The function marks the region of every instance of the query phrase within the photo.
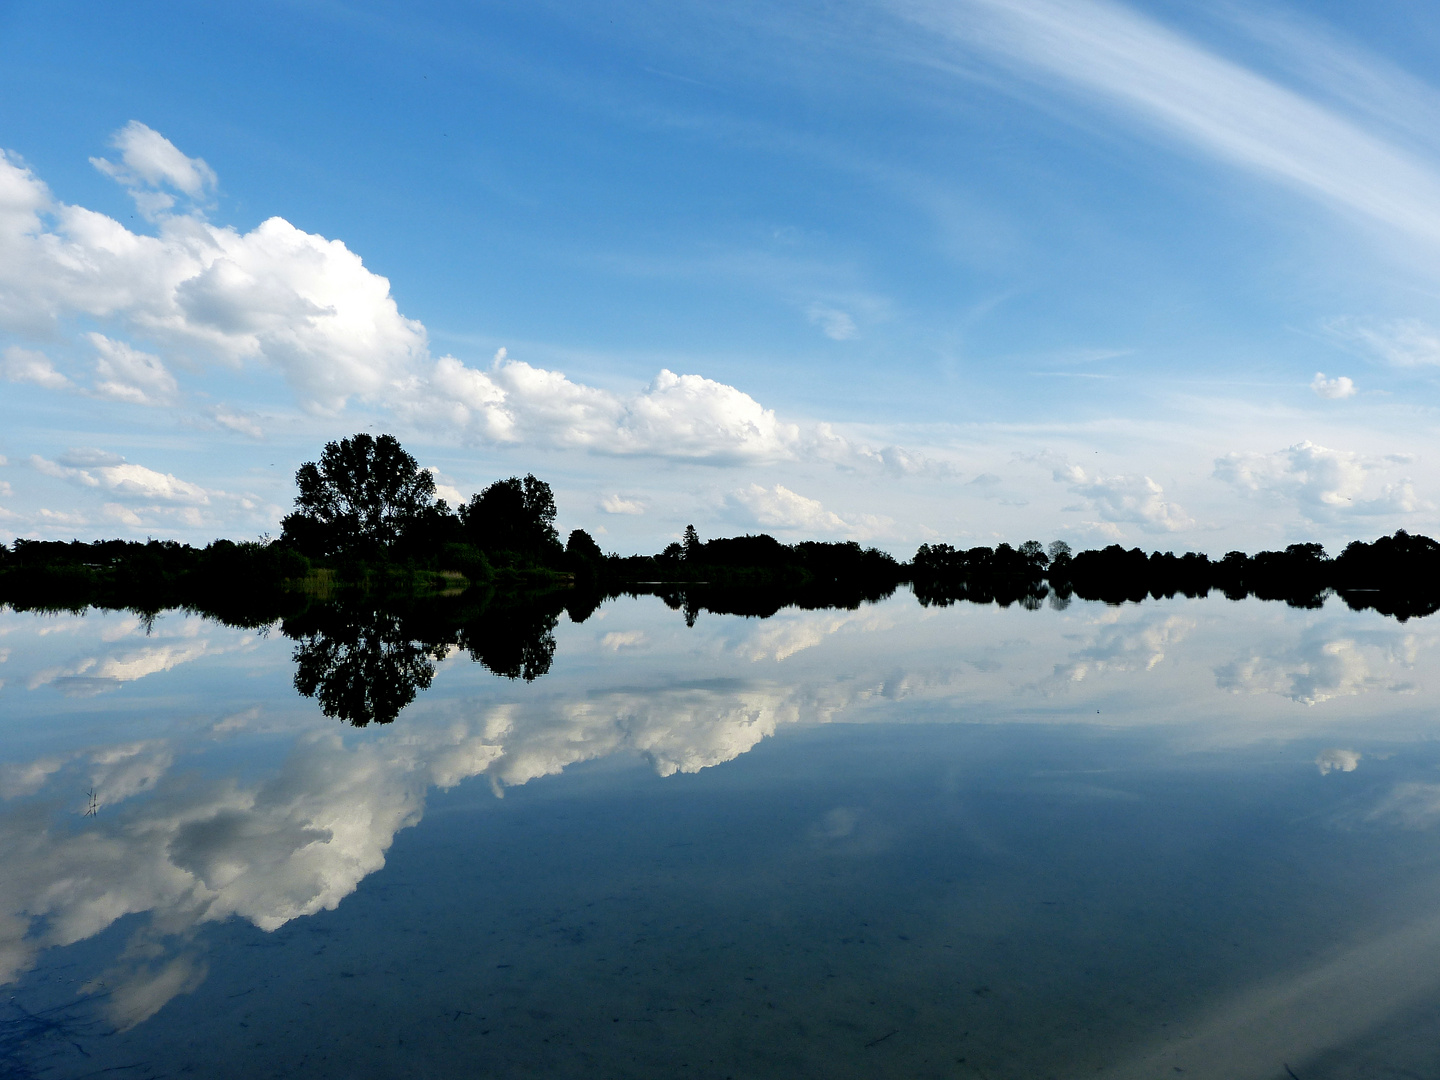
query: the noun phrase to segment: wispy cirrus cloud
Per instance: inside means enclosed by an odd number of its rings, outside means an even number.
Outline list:
[[[1282,184],[1329,205],[1359,215],[1432,244],[1440,243],[1440,173],[1435,163],[1323,103],[1225,57],[1153,19],[1109,0],[964,0],[960,4],[914,3],[901,5],[901,13],[941,33],[955,50],[992,59],[1029,82],[1063,87],[1104,108],[1119,111],[1163,139]],[[1371,70],[1352,55],[1347,79],[1356,83]]]

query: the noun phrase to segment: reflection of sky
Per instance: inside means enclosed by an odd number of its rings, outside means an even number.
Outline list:
[[[459,653],[444,661],[434,687],[388,728],[355,732],[326,719],[289,690],[291,642],[170,615],[148,628],[128,616],[0,616],[4,714],[0,750],[0,980],[19,980],[49,948],[84,941],[133,916],[145,917],[104,975],[110,1020],[122,1027],[140,1022],[205,979],[205,961],[194,943],[198,928],[237,916],[267,932],[339,904],[384,864],[398,832],[421,821],[431,794],[483,776],[495,794],[600,758],[641,757],[663,778],[723,765],[787,729],[834,722],[1076,723],[1159,732],[1172,746],[1190,751],[1265,741],[1321,741],[1304,753],[1308,774],[1333,777],[1369,767],[1366,747],[1430,734],[1415,702],[1427,699],[1432,629],[1330,607],[1318,613],[1219,600],[1117,608],[1076,603],[1064,613],[966,607],[924,611],[905,596],[854,612],[787,612],[769,621],[703,615],[693,630],[653,600],[617,602],[582,626],[562,625],[554,673],[532,685],[495,679]],[[1424,828],[1440,819],[1440,786],[1407,778],[1350,815],[1370,827]],[[848,803],[833,807],[808,828],[818,843],[877,844],[864,811]],[[1065,790],[1111,791],[1090,780]]]

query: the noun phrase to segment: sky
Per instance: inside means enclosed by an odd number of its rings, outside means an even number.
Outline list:
[[[254,0],[246,4],[0,2],[0,538],[252,538],[275,534],[294,497],[293,472],[331,440],[362,431],[395,433],[454,505],[499,478],[533,472],[555,488],[561,532],[584,527],[609,551],[656,551],[692,522],[703,537],[765,531],[784,539],[855,539],[907,557],[920,542],[1052,541],[1219,553],[1319,540],[1334,553],[1353,539],[1440,529],[1436,410],[1440,395],[1440,86],[1440,20],[1425,3],[916,0],[409,3]]]

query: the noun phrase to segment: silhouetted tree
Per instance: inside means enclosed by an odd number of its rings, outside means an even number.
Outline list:
[[[702,545],[697,532],[693,524],[688,524],[685,529],[681,541],[681,545],[683,553],[682,557],[688,561],[692,560],[699,554]]]
[[[512,552],[545,561],[557,561],[563,550],[554,523],[557,511],[551,487],[531,474],[522,479],[514,477],[498,481],[474,496],[459,512],[467,541],[480,549],[491,552]]]
[[[472,658],[494,673],[508,678],[532,681],[548,673],[555,653],[556,643],[553,632],[558,622],[558,612],[564,608],[561,594],[552,594],[543,598],[532,598],[527,602],[510,607],[488,610],[483,617],[461,627],[457,639],[459,645],[471,653]]]
[[[304,617],[305,627],[287,626],[287,634],[300,638],[293,657],[296,667],[294,685],[301,694],[317,698],[325,714],[339,718],[355,726],[391,722],[419,691],[429,687],[435,672],[435,661],[444,656],[444,644],[416,642],[396,612],[337,605],[311,611]]]
[[[295,511],[284,519],[282,541],[309,555],[374,555],[388,550],[434,501],[434,477],[420,466],[392,435],[382,435],[378,439],[363,433],[341,441],[327,443],[318,462],[307,462],[296,472],[297,494]]]

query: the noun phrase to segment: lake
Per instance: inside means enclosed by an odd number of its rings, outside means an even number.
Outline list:
[[[1217,596],[1122,605],[922,607],[906,592],[856,610],[784,611],[767,620],[700,612],[693,625],[653,597],[613,599],[578,625],[559,615],[549,672],[532,680],[501,678],[460,650],[439,648],[432,676],[391,723],[351,727],[296,690],[295,640],[182,615],[0,613],[0,1074],[9,1077],[606,1077],[1312,1078],[1440,1076],[1440,757],[1436,618],[1400,622],[1331,601],[1316,611]]]

